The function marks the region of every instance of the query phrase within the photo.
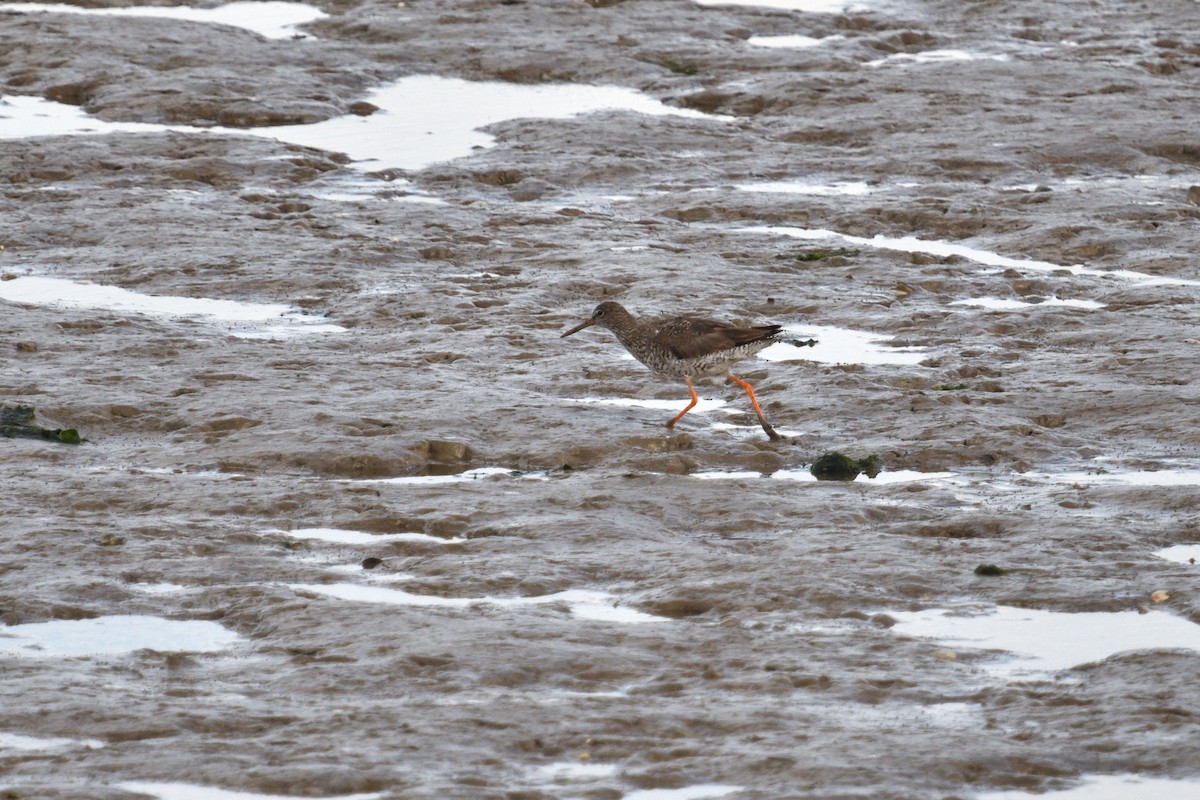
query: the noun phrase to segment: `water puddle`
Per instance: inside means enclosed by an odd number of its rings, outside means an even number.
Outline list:
[[[531,777],[537,780],[556,782],[592,780],[610,777],[617,773],[617,766],[608,764],[596,764],[585,762],[561,762],[537,766],[531,770]]]
[[[293,335],[321,333],[341,333],[347,329],[326,322],[287,305],[272,303],[259,303],[165,295],[148,295],[118,287],[39,276],[20,276],[9,280],[0,280],[0,300],[24,304],[57,308],[128,312],[146,316],[195,321],[219,327],[236,338],[275,338]]]
[[[106,746],[103,741],[92,739],[76,739],[57,737],[39,737],[0,732],[0,756],[7,751],[33,752],[83,748],[88,749],[98,749]]]
[[[1176,192],[1182,197],[1195,182],[1193,174],[1185,172],[1178,175],[1154,175],[1148,174],[1126,175],[1098,175],[1069,177],[1035,184],[1021,184],[1005,188],[1009,191],[1029,193],[1048,190],[1069,192],[1097,197],[1101,196],[1144,206],[1160,206],[1175,202],[1169,195]]]
[[[246,132],[277,138],[282,141],[348,154],[359,169],[397,168],[415,170],[471,154],[474,149],[493,147],[496,138],[478,129],[489,125],[517,118],[563,119],[599,111],[626,111],[655,116],[669,115],[697,119],[731,119],[666,105],[638,91],[622,87],[563,84],[523,85],[489,81],[477,82],[433,76],[411,76],[376,90],[363,98],[381,109],[369,117],[345,116],[310,125],[263,128]]]
[[[869,478],[864,474],[860,474],[853,483],[887,484],[902,483],[918,481],[935,481],[954,477],[954,472],[935,472],[927,473],[910,470],[883,471],[874,478]],[[773,479],[806,482],[818,482],[806,468],[795,470],[778,470],[769,477]],[[827,481],[823,483],[840,483]]]
[[[128,588],[148,595],[161,596],[180,594],[188,591],[189,587],[172,583],[163,582],[159,583],[139,583],[129,584]]]
[[[890,335],[830,326],[801,325],[797,326],[785,326],[785,332],[801,340],[816,339],[817,345],[810,347],[800,347],[784,342],[770,346],[759,353],[759,357],[774,362],[803,360],[826,364],[917,365],[928,356],[927,347],[897,347],[886,344],[895,338]]]
[[[997,298],[983,297],[965,299],[951,302],[950,305],[959,305],[984,309],[991,311],[1015,311],[1049,307],[1071,308],[1087,310],[1097,310],[1105,308],[1106,304],[1097,301],[1071,298],[1063,299],[1055,297],[1043,297],[1034,302],[1009,298]]]
[[[448,205],[445,200],[427,194],[415,188],[410,181],[398,178],[382,184],[378,181],[358,177],[349,179],[340,176],[332,180],[329,188],[313,193],[315,198],[333,202],[366,204],[375,203],[412,203],[436,205]]]
[[[0,628],[0,654],[34,657],[113,655],[128,653],[144,649],[169,652],[214,652],[226,649],[238,641],[237,634],[212,621],[180,621],[140,615],[115,615],[81,620],[58,620],[41,623],[32,623]]]
[[[762,428],[757,424],[742,425],[720,422],[714,422],[707,427],[712,430],[722,431],[738,438],[758,441],[763,434]],[[793,438],[805,435],[807,431],[773,425],[777,434],[785,438]],[[747,407],[742,410],[747,415],[753,414],[752,409]],[[737,413],[737,409],[728,409],[729,413]]]
[[[708,471],[691,473],[689,477],[704,480],[741,480],[764,479],[784,480],[802,482],[819,482],[807,469],[788,470],[784,468],[769,475],[752,471]],[[934,481],[955,477],[953,472],[938,472],[926,473],[910,470],[883,471],[873,479],[861,473],[854,481],[825,481],[821,483],[837,484],[852,483],[879,485],[920,481]]]
[[[878,189],[864,181],[837,181],[828,183],[798,180],[773,181],[734,185],[740,191],[765,193],[792,194],[811,196],[864,196],[872,193]]]
[[[798,49],[815,47],[827,43],[846,39],[841,35],[832,35],[820,38],[809,37],[802,35],[778,35],[776,36],[751,36],[747,41],[749,45],[769,48],[790,49]]]
[[[1003,54],[986,54],[950,49],[924,51],[919,53],[896,53],[882,58],[864,62],[865,67],[880,67],[886,65],[905,65],[989,60],[994,61],[1010,61],[1010,56]]]
[[[588,405],[605,405],[618,407],[637,408],[668,412],[673,415],[684,409],[688,402],[688,397],[683,395],[678,399],[671,400],[653,399],[642,400],[627,398],[567,398],[566,402]],[[725,414],[734,415],[745,413],[752,413],[748,405],[741,407],[719,399],[701,397],[699,401],[689,412],[689,417],[718,411]],[[707,427],[712,430],[722,431],[739,438],[756,439],[762,436],[762,428],[757,425],[740,425],[722,422],[711,422]],[[805,431],[777,427],[775,432],[785,437],[795,437],[803,435]],[[668,416],[664,416],[658,423],[665,426]]]
[[[382,543],[401,541],[418,542],[434,544],[452,544],[466,542],[464,538],[445,538],[419,533],[374,534],[366,532],[329,528],[308,528],[285,531],[270,529],[263,532],[270,534],[282,534],[296,539],[315,540],[338,544],[353,545],[371,545]]]
[[[1200,561],[1200,543],[1176,545],[1155,551],[1154,555],[1160,558],[1170,561],[1187,564],[1194,564]]]
[[[988,266],[1038,272],[1066,272],[1072,275],[1122,279],[1148,286],[1163,285],[1200,286],[1200,281],[1152,275],[1129,270],[1099,270],[1077,265],[1063,265],[1028,259],[1012,258],[965,245],[936,240],[923,240],[916,237],[889,237],[880,235],[870,238],[844,234],[825,229],[808,229],[784,226],[754,226],[734,229],[735,232],[784,236],[809,241],[835,241],[857,246],[944,257],[956,256]]]
[[[241,129],[106,122],[89,116],[80,108],[33,97],[7,96],[0,105],[0,115],[6,120],[0,138],[123,132],[176,132],[266,137],[289,143],[349,154],[358,169],[396,168],[414,170],[469,155],[476,149],[494,146],[496,138],[477,129],[496,123],[519,118],[563,119],[600,111],[622,111],[648,115],[726,121],[733,118],[668,106],[645,94],[625,87],[564,84],[523,85],[500,82],[479,82],[433,76],[411,76],[379,88],[362,98],[380,109],[369,116],[348,115],[312,124]]]
[[[715,800],[742,791],[745,787],[719,784],[696,784],[691,786],[672,789],[650,789],[633,791],[625,794],[622,800]]]
[[[889,344],[895,337],[891,335],[831,326],[809,325],[789,325],[783,327],[788,335],[800,341],[817,340],[814,346],[799,346],[785,341],[774,344],[757,354],[759,358],[772,362],[807,361],[824,364],[905,365],[916,365],[929,356],[928,348],[921,346],[894,346]],[[679,412],[688,401],[684,395],[681,400],[617,398],[567,398],[565,402],[639,408]],[[726,408],[726,401],[702,397],[691,413],[704,413],[719,410],[729,413],[739,413],[737,408]],[[635,360],[627,353],[622,353],[620,359],[627,361]]]
[[[312,796],[300,797],[225,790],[214,787],[175,782],[126,781],[116,784],[117,788],[136,794],[146,795],[161,800],[313,800]],[[388,796],[390,792],[377,792],[350,795],[326,796],[321,800],[374,800]]]
[[[0,3],[0,12],[85,14],[94,16],[147,17],[191,21],[231,26],[246,29],[269,39],[303,38],[307,35],[299,32],[297,26],[328,17],[326,13],[310,5],[274,0],[256,0],[252,2],[235,2],[213,8],[196,8],[188,6],[134,6],[119,8],[85,8],[77,5],[32,3]]]
[[[1082,776],[1079,785],[1065,790],[1036,793],[1014,790],[980,793],[972,795],[977,800],[1150,800],[1154,798],[1189,798],[1200,797],[1200,780],[1179,780],[1164,778],[1145,777],[1132,774]]]
[[[451,598],[411,593],[396,589],[356,584],[289,584],[292,589],[354,602],[429,607],[464,608],[479,604],[513,607],[554,604],[566,604],[575,617],[597,621],[623,623],[670,622],[668,618],[651,615],[623,606],[616,605],[615,597],[607,593],[585,590],[568,590],[543,596],[500,598],[487,596],[476,598]]]
[[[510,468],[483,467],[450,474],[434,474],[389,478],[352,480],[347,482],[358,484],[421,485],[431,485],[475,482],[498,476],[509,476],[529,480],[550,480],[544,472],[519,472]]]
[[[81,107],[54,102],[41,97],[20,95],[0,96],[0,118],[4,124],[0,126],[0,139],[21,139],[41,136],[106,134],[111,133],[159,133],[167,131],[201,131],[205,129],[182,126],[169,126],[147,123],[123,122],[108,122],[89,116]]]
[[[1022,477],[1063,484],[1088,484],[1112,486],[1168,487],[1189,486],[1200,486],[1200,469],[1182,469],[1176,470],[1164,469],[1162,470],[1130,471],[1103,471],[1048,473],[1023,473]]]
[[[886,612],[898,621],[891,631],[901,635],[934,639],[947,646],[983,650],[1008,650],[1007,657],[979,662],[982,670],[995,677],[1015,680],[1048,678],[1057,671],[1102,660],[1119,653],[1144,650],[1200,650],[1200,626],[1162,610],[1142,614],[1137,611],[1068,613],[1000,606],[989,608],[973,606],[953,609],[932,609],[915,612]]]
[[[628,398],[567,398],[566,402],[588,405],[601,405],[667,411],[677,413],[683,409],[689,401],[687,395],[682,395],[680,399],[648,399],[644,400]],[[688,414],[702,414],[720,410],[730,413],[738,413],[737,409],[727,408],[728,402],[721,400],[701,397],[699,401]],[[686,386],[682,388],[686,391]]]
[[[729,6],[756,7],[789,10],[811,13],[818,13],[839,14],[851,10],[864,10],[865,6],[860,3],[851,3],[846,0],[693,0],[700,6]]]
[[[204,479],[209,480],[227,481],[245,477],[244,473],[230,472],[224,472],[213,469],[198,469],[190,470],[178,468],[130,468],[130,474],[141,474]],[[111,469],[107,467],[91,468],[90,471],[108,473]]]

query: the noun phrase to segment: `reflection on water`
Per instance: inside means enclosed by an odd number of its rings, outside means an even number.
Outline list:
[[[116,615],[80,620],[60,620],[11,626],[0,629],[0,654],[41,657],[111,655],[146,649],[168,652],[216,652],[227,648],[238,640],[237,634],[214,622],[197,620],[181,621],[141,615]]]
[[[235,2],[212,8],[197,8],[189,6],[133,6],[117,8],[88,8],[76,5],[32,3],[0,3],[0,12],[75,14],[102,16],[161,18],[192,21],[243,28],[272,39],[300,38],[307,36],[298,31],[297,26],[327,17],[326,13],[311,5],[277,0],[256,0],[252,2]]]
[[[144,294],[119,287],[40,276],[19,276],[13,279],[0,281],[0,299],[15,303],[57,308],[127,312],[148,316],[195,320],[207,324],[218,326],[236,338],[280,338],[298,334],[343,333],[346,329],[287,305],[274,303],[258,303],[218,299]]]
[[[1120,652],[1160,649],[1187,649],[1200,651],[1200,626],[1186,619],[1161,610],[1142,613],[1136,611],[1071,613],[1000,606],[991,608],[977,606],[951,609],[932,609],[914,612],[886,612],[898,622],[891,630],[900,635],[932,638],[946,645],[977,650],[996,649],[1010,651],[1007,657],[981,662],[980,666],[991,675],[1007,679],[1043,679],[1050,673],[1101,660]]]

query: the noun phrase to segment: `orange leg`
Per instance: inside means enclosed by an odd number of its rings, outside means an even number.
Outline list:
[[[774,441],[783,439],[767,421],[764,416],[751,385],[747,382],[737,377],[731,373],[728,373],[728,377],[744,389],[748,395],[762,427],[770,439]]]
[[[690,379],[685,378],[691,395],[691,401],[688,406],[670,421],[667,424],[668,429],[673,429],[674,425],[698,403],[699,398]]]

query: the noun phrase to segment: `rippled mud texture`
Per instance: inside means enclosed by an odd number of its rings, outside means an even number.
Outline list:
[[[237,637],[215,649],[173,641],[91,656],[5,652],[4,787],[11,797],[122,799],[171,783],[291,796],[617,798],[643,789],[717,786],[728,798],[965,798],[992,790],[1063,788],[1082,775],[1125,774],[1194,782],[1199,655],[1193,649],[1136,651],[1022,681],[997,674],[1003,653],[903,635],[891,615],[974,604],[1074,613],[1143,610],[1200,623],[1195,564],[1154,553],[1200,540],[1198,481],[1127,477],[1193,475],[1200,458],[1196,420],[1197,142],[1191,103],[1200,69],[1200,3],[884,3],[843,15],[664,2],[446,2],[327,4],[305,40],[275,39],[203,23],[0,13],[2,91],[78,105],[101,120],[232,127],[302,124],[358,112],[370,89],[408,75],[623,85],[708,118],[653,117],[618,111],[489,125],[497,145],[420,171],[354,167],[342,154],[258,137],[173,131],[0,141],[0,271],[115,286],[150,295],[274,303],[346,330],[279,330],[244,337],[197,317],[0,301],[0,404],[36,406],[39,420],[85,432],[81,447],[3,438],[0,618],[9,626],[118,617],[214,622]],[[815,344],[794,358],[741,365],[787,444],[765,442],[736,387],[715,380],[673,434],[664,409],[589,400],[686,403],[686,388],[658,381],[607,339],[561,342],[558,335],[605,298],[641,313],[680,312],[783,326]],[[878,480],[827,484],[791,479],[831,450],[881,457]],[[903,359],[827,358],[806,329],[870,331]],[[956,243],[1014,259],[1087,267],[1082,272],[875,245],[873,236]],[[752,45],[753,36],[807,36],[820,44],[794,49]],[[782,181],[819,187],[794,193],[737,188]]]

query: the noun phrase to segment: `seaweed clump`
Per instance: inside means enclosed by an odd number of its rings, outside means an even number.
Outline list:
[[[19,406],[0,406],[0,435],[9,438],[30,438],[69,444],[82,444],[82,439],[76,429],[49,429],[31,424],[35,411],[33,406],[17,405]]]
[[[875,478],[883,469],[882,459],[877,455],[873,454],[865,458],[854,459],[838,451],[831,451],[818,458],[810,468],[810,473],[819,481],[853,481],[861,474],[865,474],[870,478]]]

